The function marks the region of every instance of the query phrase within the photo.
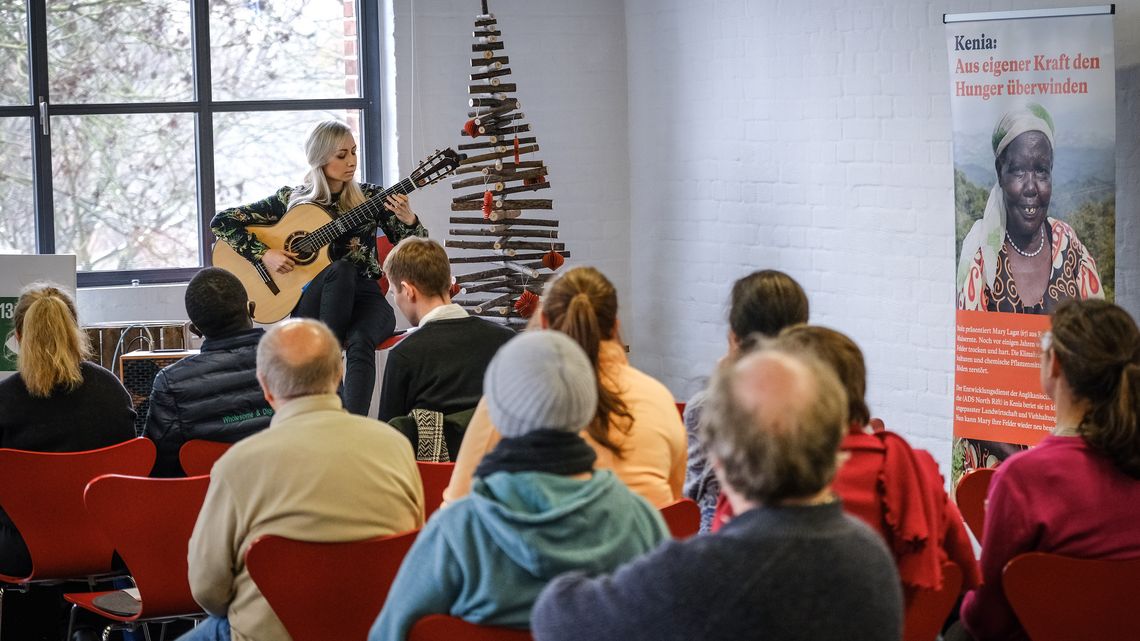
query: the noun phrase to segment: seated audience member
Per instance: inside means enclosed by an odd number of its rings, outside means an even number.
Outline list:
[[[897,571],[881,537],[856,518],[846,514],[829,487],[836,470],[839,444],[847,428],[847,398],[835,374],[812,358],[764,348],[721,366],[711,383],[701,434],[723,491],[739,515],[718,532],[667,544],[605,576],[591,578],[588,572],[576,572],[554,579],[537,599],[532,618],[532,630],[537,641],[657,641],[705,639],[742,639],[899,641],[902,628],[902,600]]]
[[[16,373],[0,382],[0,448],[45,452],[75,452],[102,448],[135,438],[135,415],[129,394],[113,374],[88,360],[90,349],[87,334],[79,327],[75,305],[71,297],[57,285],[39,283],[26,288],[18,299],[13,315],[13,333],[18,345]],[[15,576],[27,576],[32,569],[28,551],[21,536],[5,513],[0,508],[0,573]]]
[[[13,336],[17,344],[16,373],[0,382],[0,448],[47,452],[75,452],[102,448],[135,438],[135,414],[129,394],[112,373],[91,362],[88,335],[79,327],[74,300],[57,285],[39,282],[24,289],[13,311]],[[2,627],[5,639],[61,638],[66,620],[60,609],[62,592],[88,588],[69,585],[34,588],[26,594],[10,591],[5,597]],[[0,505],[0,573],[22,578],[32,572],[32,559],[22,537]],[[76,635],[89,634],[90,630],[77,631]]]
[[[981,562],[984,584],[966,595],[961,608],[961,624],[975,640],[1026,639],[1026,635],[1002,591],[1001,571],[1010,560],[1022,553],[1037,551],[1082,558],[1123,559],[1140,557],[1140,430],[1140,330],[1125,310],[1101,300],[1070,301],[1059,304],[1052,317],[1052,330],[1041,337],[1041,381],[1044,390],[1055,403],[1056,426],[1051,435],[1030,450],[1013,455],[998,468],[989,487]]]
[[[610,470],[594,470],[595,452],[578,433],[595,417],[597,390],[593,366],[577,343],[559,332],[535,331],[524,333],[506,344],[493,359],[485,376],[484,397],[491,418],[503,437],[477,468],[471,494],[435,514],[417,538],[402,565],[383,608],[369,636],[369,641],[403,641],[414,622],[430,614],[451,614],[479,624],[528,628],[533,602],[544,585],[560,573],[579,569],[594,573],[608,571],[652,549],[669,536],[659,511],[620,482]]]
[[[153,476],[174,477],[183,475],[179,460],[179,450],[186,441],[196,439],[233,443],[267,427],[273,412],[266,401],[256,378],[256,348],[264,330],[253,328],[250,305],[244,287],[234,275],[220,268],[209,267],[201,270],[191,280],[185,293],[185,304],[192,331],[204,338],[199,354],[187,357],[162,369],[155,377],[144,434],[156,443],[157,457]]]
[[[889,431],[874,432],[869,428],[870,412],[865,402],[866,372],[862,353],[853,341],[841,333],[824,327],[797,325],[783,330],[776,344],[789,351],[805,350],[835,371],[847,394],[849,419],[848,430],[839,448],[847,457],[839,468],[832,489],[841,498],[845,512],[858,517],[882,535],[896,562],[907,600],[919,589],[940,589],[942,580],[941,563],[948,560],[961,567],[965,590],[980,585],[980,573],[962,517],[944,489],[944,481],[933,458],[925,450],[913,450],[901,436]]]
[[[384,271],[393,287],[395,303],[412,325],[419,327],[390,350],[384,369],[378,416],[383,422],[406,416],[414,410],[429,410],[446,416],[474,409],[481,395],[484,371],[496,351],[515,334],[505,326],[471,316],[460,306],[451,302],[449,291],[451,276],[448,256],[440,244],[430,239],[411,237],[403,240],[389,253],[384,264]],[[469,413],[448,434],[447,444],[448,452],[457,454],[463,429],[470,417]],[[410,434],[415,444],[416,434]]]
[[[189,582],[194,597],[210,617],[181,639],[219,641],[235,640],[288,641],[289,635],[255,585],[244,564],[244,556],[253,540],[268,533],[301,540],[326,542],[359,540],[412,530],[423,525],[422,484],[407,440],[382,423],[346,412],[336,391],[343,372],[339,343],[325,324],[309,319],[291,319],[268,329],[257,348],[257,377],[275,413],[268,428],[233,445],[213,467],[209,489],[189,544]]]
[[[743,339],[753,334],[774,337],[785,327],[808,321],[809,307],[807,296],[801,286],[787,274],[776,270],[760,270],[738,280],[733,284],[730,300],[728,342],[728,358],[733,358]],[[688,441],[688,465],[684,485],[684,495],[697,502],[701,510],[701,532],[709,531],[720,493],[719,484],[711,468],[699,438],[698,429],[706,393],[702,390],[691,397],[686,404],[684,418]]]
[[[598,402],[594,417],[583,431],[583,436],[598,455],[597,467],[611,470],[632,490],[660,508],[681,497],[686,459],[685,433],[671,392],[661,383],[631,366],[618,336],[617,296],[614,287],[606,277],[592,267],[578,267],[567,272],[547,286],[538,315],[539,325],[568,335],[584,349],[597,374]],[[454,501],[470,492],[471,477],[482,456],[494,447],[500,437],[487,411],[486,402],[480,402],[465,435],[449,485],[444,494],[445,501]]]

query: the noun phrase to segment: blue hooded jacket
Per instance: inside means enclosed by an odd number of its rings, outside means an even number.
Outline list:
[[[475,480],[470,495],[435,513],[413,544],[398,573],[381,614],[370,632],[369,641],[403,641],[415,621],[430,614],[450,614],[475,623],[529,629],[531,610],[540,591],[553,578],[572,569],[592,574],[606,573],[652,549],[671,536],[658,510],[621,483],[610,470],[599,470],[586,480],[540,472],[499,472]]]

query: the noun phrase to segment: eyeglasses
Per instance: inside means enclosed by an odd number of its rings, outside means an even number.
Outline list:
[[[1040,336],[1040,348],[1042,353],[1047,352],[1052,346],[1052,335],[1051,331],[1043,331]]]

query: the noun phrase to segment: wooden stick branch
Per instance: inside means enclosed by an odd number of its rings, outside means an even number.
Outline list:
[[[454,224],[479,225],[486,225],[491,227],[491,229],[508,229],[516,225],[532,226],[559,227],[559,221],[552,219],[528,219],[520,218],[497,221],[486,220],[480,217],[449,217],[449,223]]]
[[[478,43],[472,44],[472,52],[478,53],[481,52],[490,52],[504,49],[504,42],[490,42],[488,43]]]
[[[502,264],[508,268],[533,279],[539,277],[539,273],[534,269],[526,266],[514,261],[504,261]]]
[[[500,69],[492,70],[484,72],[474,73],[469,75],[469,79],[472,81],[483,80],[512,74],[511,68],[502,68]]]
[[[450,257],[448,261],[452,264],[467,264],[476,263],[499,262],[503,260],[501,255],[483,255],[479,256],[457,257]],[[515,261],[528,260],[541,260],[546,253],[521,254],[517,254],[513,257]],[[567,259],[571,258],[571,253],[568,251],[560,251],[563,257]]]
[[[560,251],[565,248],[564,243],[552,243],[517,241],[469,241],[447,240],[444,246],[460,249],[497,250],[517,250],[522,249],[550,251],[548,250]]]
[[[490,191],[497,196],[502,196],[517,193],[528,192],[548,188],[551,186],[549,182],[541,182],[528,185],[521,185],[513,187],[505,187],[503,183],[497,183],[494,185],[489,185],[487,191]],[[482,200],[484,192],[478,192],[454,198],[452,202],[463,202],[473,200]]]
[[[506,304],[509,304],[512,297],[511,292],[498,297],[478,303],[475,308],[478,313],[482,313],[486,310]]]
[[[513,172],[521,168],[526,169],[543,167],[543,161],[522,161],[519,163],[505,163],[497,160],[496,162],[482,165],[468,165],[459,167],[453,172],[457,174],[488,171],[492,171],[501,173],[506,172]]]
[[[501,232],[492,230],[476,229],[449,229],[449,235],[458,236],[495,237],[507,236],[525,238],[547,238],[554,239],[558,238],[558,229],[519,229],[513,228]]]
[[[516,84],[512,83],[504,83],[500,84],[474,85],[469,85],[469,94],[476,95],[503,93],[507,93],[516,91]]]
[[[485,149],[507,150],[509,148],[513,148],[513,140],[509,141],[500,141],[496,140],[478,143],[459,144],[456,149],[462,150]],[[536,137],[520,137],[519,140],[520,145],[534,143],[537,141]]]
[[[494,56],[492,52],[486,51],[481,58],[475,58],[471,59],[471,66],[478,67],[490,65],[497,62],[503,65],[509,64],[509,56]]]
[[[515,153],[513,149],[501,152],[495,152],[468,157],[464,160],[460,161],[460,165],[464,166],[486,161],[499,159],[508,157],[512,157]],[[537,144],[521,147],[518,152],[521,155],[538,152],[540,148]]]
[[[517,209],[521,210],[530,209],[552,209],[552,200],[546,199],[526,199],[522,200],[505,200],[496,202],[496,208],[507,210],[508,209]],[[482,203],[478,201],[470,202],[452,203],[451,208],[452,211],[482,211]]]
[[[458,275],[455,278],[456,283],[465,283],[474,282],[500,276],[510,275],[513,271],[504,267]]]
[[[531,127],[528,123],[515,126],[507,127],[494,127],[486,128],[486,134],[500,136],[515,133],[523,133],[531,130]]]
[[[469,112],[469,117],[474,118],[481,118],[489,116],[493,116],[519,109],[521,105],[520,101],[516,99],[507,99],[499,106],[486,110]]]

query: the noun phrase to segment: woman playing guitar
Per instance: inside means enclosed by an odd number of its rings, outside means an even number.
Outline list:
[[[344,233],[329,244],[331,263],[307,285],[291,315],[319,319],[329,325],[345,349],[347,362],[342,397],[345,408],[354,414],[367,415],[375,382],[375,346],[392,334],[395,327],[394,311],[384,297],[377,282],[382,273],[377,256],[375,237],[378,226],[393,244],[408,236],[428,236],[427,231],[411,209],[406,195],[395,194],[388,197],[379,220],[367,222]],[[295,254],[281,249],[268,248],[246,226],[276,224],[292,206],[303,203],[321,205],[333,216],[345,212],[384,190],[379,186],[356,182],[354,178],[358,160],[356,142],[349,128],[339,121],[329,120],[317,124],[306,141],[305,150],[310,169],[300,187],[283,187],[267,199],[218,212],[211,222],[211,231],[243,257],[254,263],[260,261],[271,274],[285,274],[293,270]]]

